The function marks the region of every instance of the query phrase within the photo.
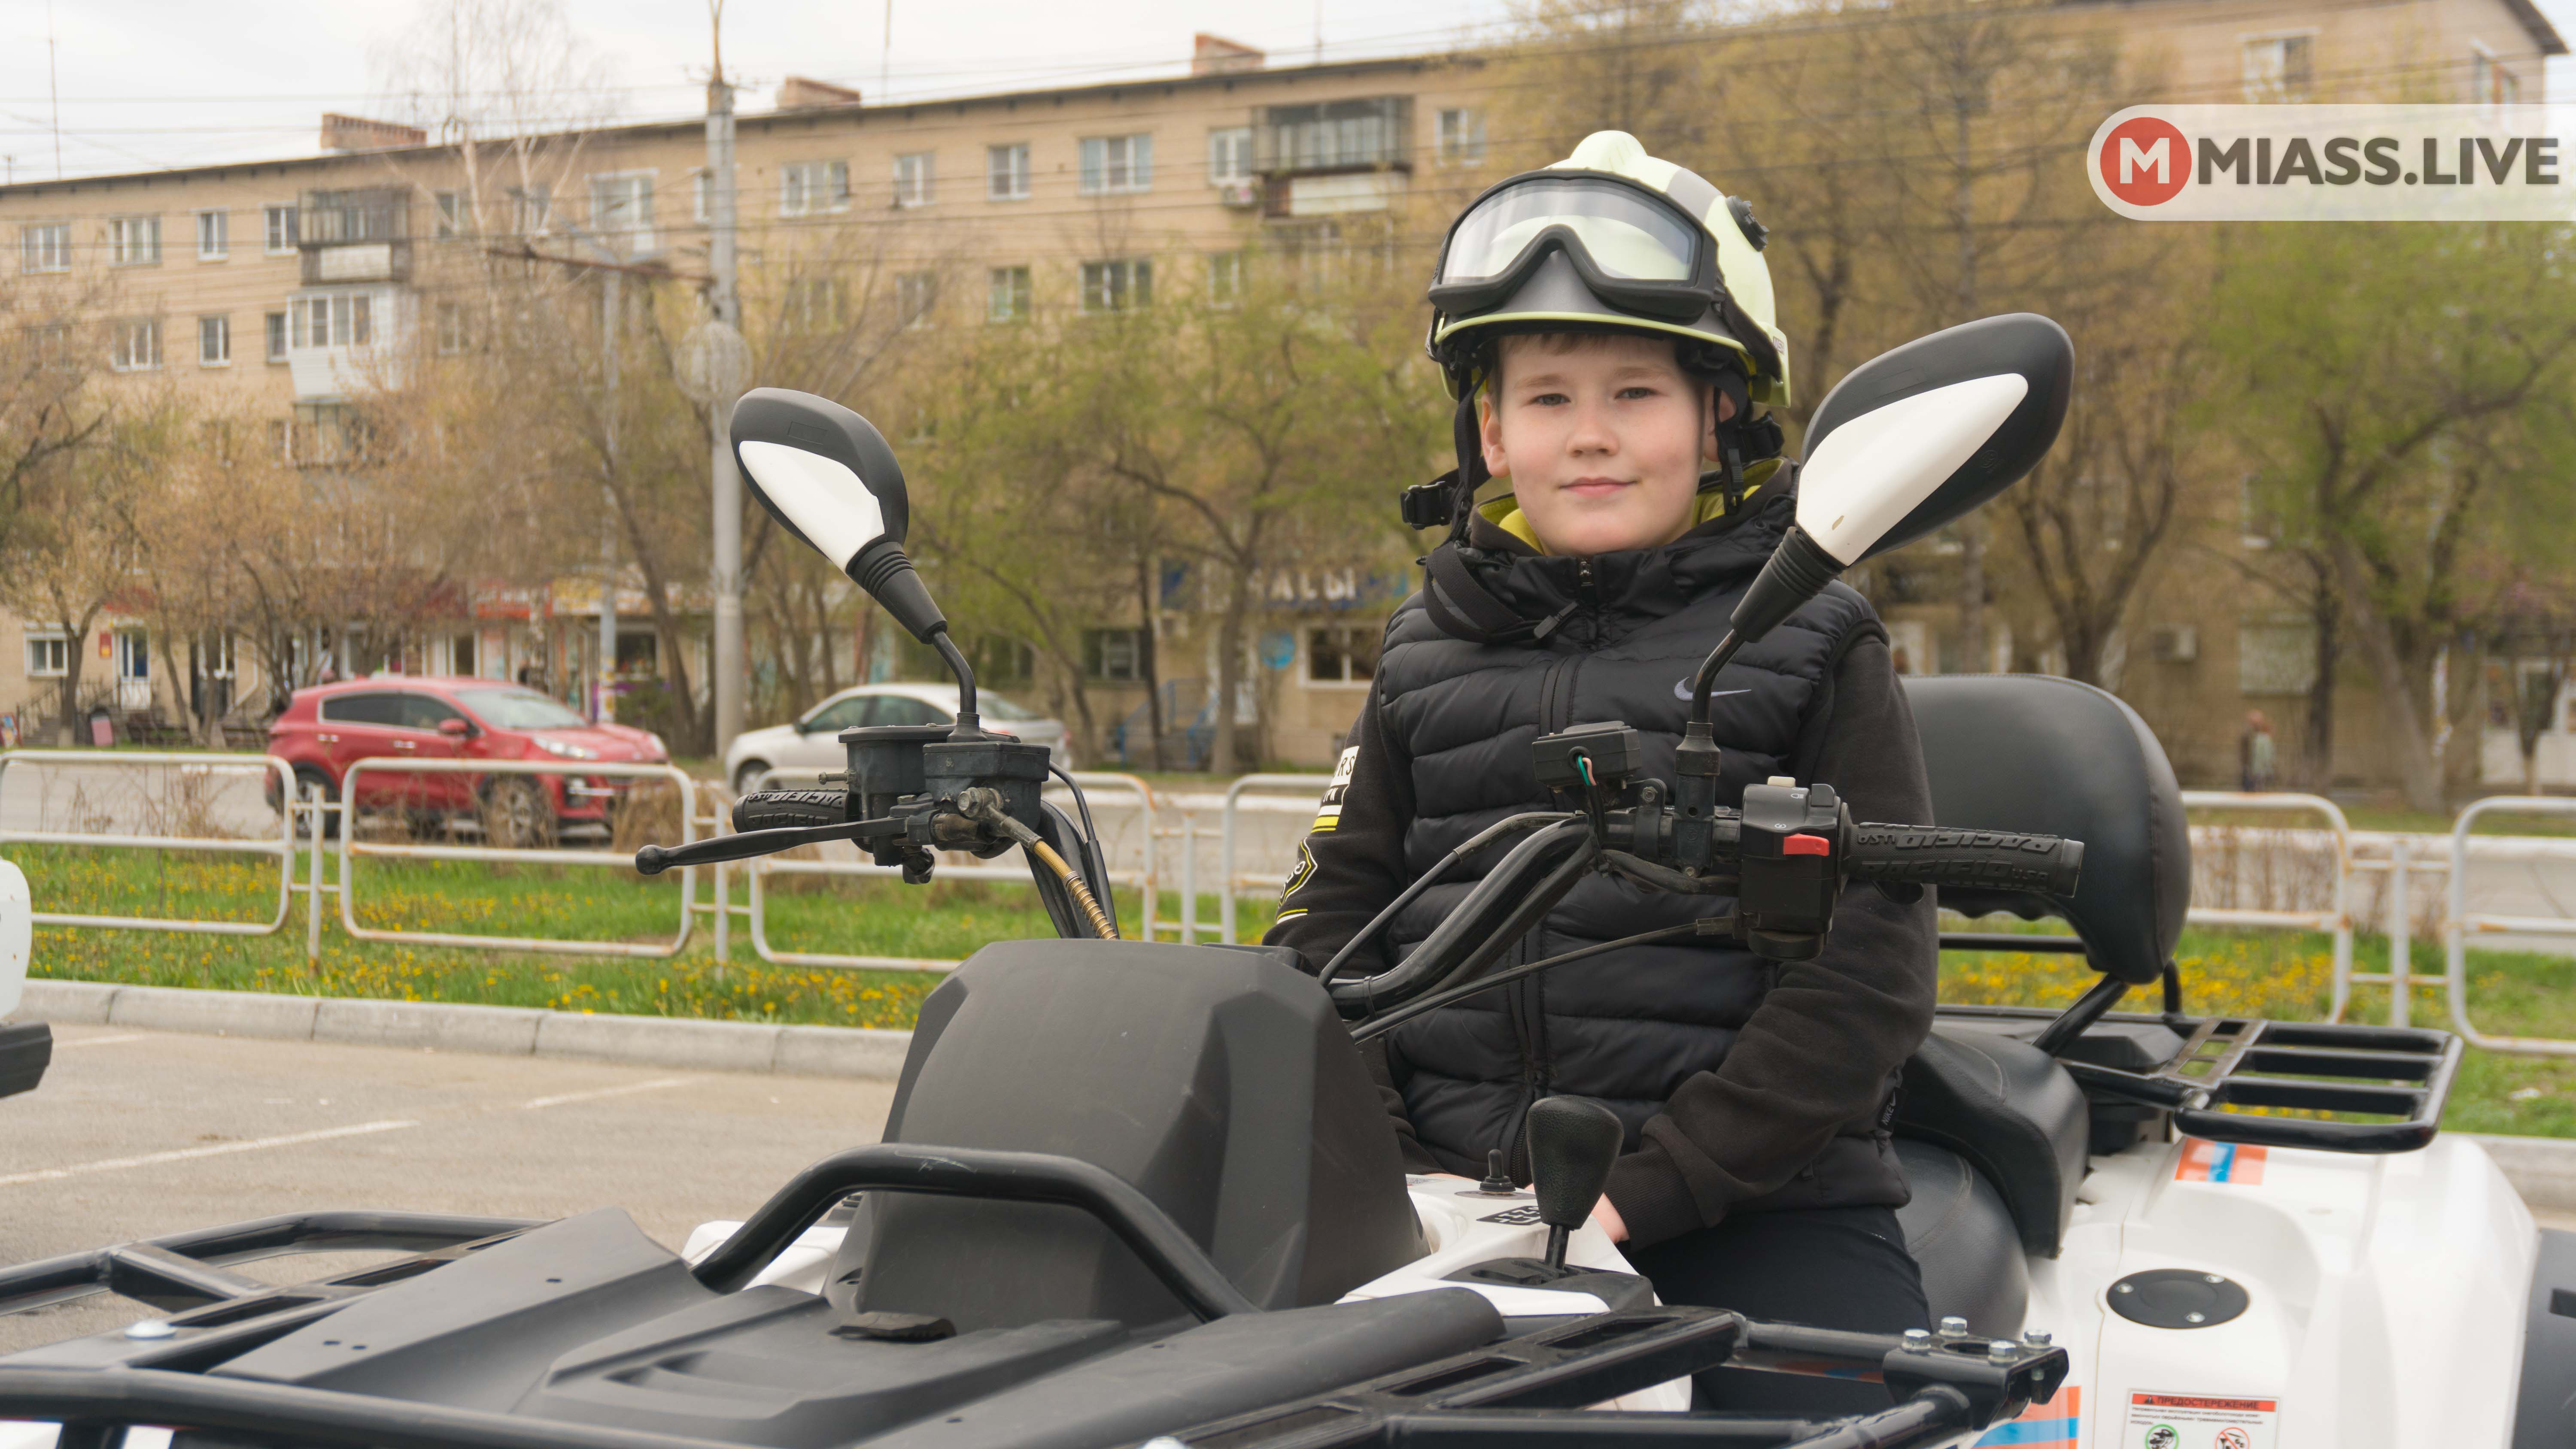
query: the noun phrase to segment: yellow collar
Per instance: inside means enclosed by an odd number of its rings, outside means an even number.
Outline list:
[[[1537,536],[1512,496],[1506,494],[1479,505],[1478,511],[1487,520],[1544,555],[1550,552]],[[1728,501],[1722,492],[1712,491],[1696,495],[1690,526],[1695,528],[1728,514]],[[1767,459],[1746,470],[1748,491],[1766,481],[1777,468],[1777,459]]]

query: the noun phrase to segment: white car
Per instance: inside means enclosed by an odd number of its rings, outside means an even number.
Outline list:
[[[748,731],[738,736],[725,757],[725,776],[738,795],[760,788],[761,775],[774,769],[791,775],[775,784],[792,789],[806,782],[792,777],[844,769],[847,756],[837,737],[842,730],[859,726],[936,724],[953,720],[959,699],[956,685],[941,683],[878,683],[851,688],[828,698],[792,724]],[[979,713],[987,729],[1049,748],[1054,766],[1070,771],[1075,765],[1065,725],[993,692],[978,690]]]

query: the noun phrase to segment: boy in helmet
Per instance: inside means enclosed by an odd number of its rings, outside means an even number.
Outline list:
[[[1433,287],[1430,347],[1457,395],[1458,471],[1406,496],[1407,522],[1452,526],[1426,560],[1427,586],[1391,617],[1372,690],[1268,935],[1319,969],[1439,857],[1507,815],[1554,806],[1532,770],[1530,740],[1574,724],[1619,719],[1643,735],[1642,776],[1672,779],[1694,671],[1791,520],[1795,472],[1762,405],[1788,401],[1788,368],[1751,210],[1618,132],[1592,135],[1563,163],[1492,187],[1453,224]],[[1527,1182],[1523,1118],[1537,1098],[1562,1092],[1602,1101],[1622,1118],[1628,1138],[1595,1216],[1668,1302],[1722,1306],[1760,1317],[1887,1333],[1927,1325],[1923,1288],[1893,1211],[1908,1195],[1884,1127],[1900,1067],[1926,1036],[1933,1012],[1936,939],[1931,906],[1860,889],[1843,895],[1821,956],[1785,965],[1756,958],[1721,933],[1654,945],[1516,981],[1419,1017],[1369,1047],[1410,1170],[1481,1176],[1493,1151]],[[1738,655],[1716,681],[1713,722],[1721,753],[1720,803],[1774,774],[1832,784],[1861,820],[1931,822],[1920,750],[1879,623],[1866,600],[1837,582]],[[1500,966],[1726,911],[1726,898],[1646,892],[1614,876],[1588,875]],[[1721,1369],[1699,1383],[1702,1405],[1787,1412],[1864,1412],[1888,1402],[1878,1387]],[[1505,851],[1496,847],[1422,892],[1342,972],[1380,973],[1422,942]],[[1490,473],[1511,490],[1478,507],[1474,494]]]

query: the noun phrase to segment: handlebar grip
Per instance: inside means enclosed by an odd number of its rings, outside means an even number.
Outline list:
[[[1932,826],[1867,823],[1854,826],[1854,842],[1847,865],[1853,880],[2032,891],[2059,897],[2072,896],[2080,876],[2083,842],[2048,835]]]
[[[849,819],[847,794],[839,790],[759,791],[742,797],[735,805],[731,818],[734,831],[745,832],[777,828],[804,827],[841,824]]]

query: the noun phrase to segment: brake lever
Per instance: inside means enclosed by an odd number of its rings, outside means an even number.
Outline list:
[[[634,867],[640,875],[654,876],[670,869],[739,860],[786,850],[797,846],[839,840],[862,840],[903,834],[908,823],[900,817],[885,818],[813,827],[789,827],[722,835],[671,848],[648,844],[636,853]]]

